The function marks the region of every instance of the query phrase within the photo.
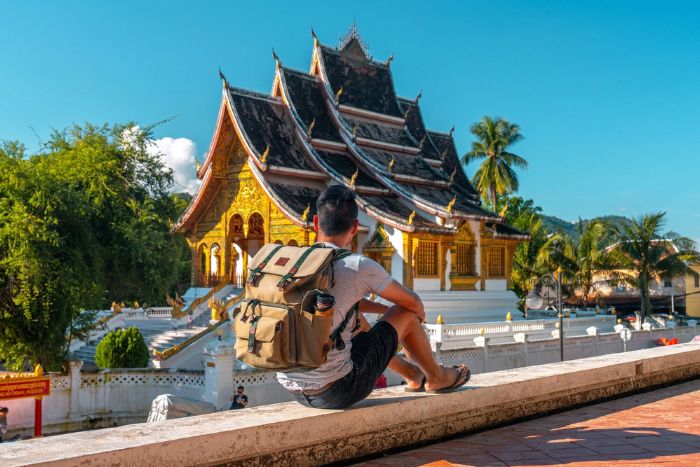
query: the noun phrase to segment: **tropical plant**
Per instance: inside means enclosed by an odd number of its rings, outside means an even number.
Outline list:
[[[618,266],[615,257],[608,248],[610,241],[610,234],[607,224],[599,220],[584,221],[580,219],[576,225],[576,235],[574,239],[565,233],[560,231],[551,236],[541,250],[540,261],[541,265],[550,270],[560,270],[562,281],[571,291],[580,295],[585,307],[596,285],[607,282],[617,277],[616,267]]]
[[[149,151],[149,134],[130,126],[98,127],[86,125],[54,133],[38,154],[28,155],[22,145],[15,143],[0,144],[0,362],[4,367],[18,369],[25,365],[39,363],[48,370],[59,370],[67,354],[71,339],[84,337],[94,322],[94,315],[82,309],[105,309],[113,302],[140,300],[150,303],[165,302],[166,296],[174,292],[174,285],[186,281],[190,254],[184,240],[170,233],[171,226],[179,214],[176,201],[169,192],[173,177],[159,156]]]
[[[508,148],[522,139],[519,126],[511,123],[504,119],[485,116],[481,121],[472,125],[470,131],[478,139],[472,143],[471,150],[462,157],[462,162],[465,164],[484,159],[473,177],[473,183],[480,192],[483,198],[489,201],[491,206],[494,210],[497,205],[497,196],[517,191],[519,184],[518,177],[513,167],[526,169],[528,164],[525,159],[509,151]]]
[[[548,239],[548,233],[544,227],[540,216],[535,212],[524,212],[511,222],[513,226],[521,230],[529,233],[530,239],[518,245],[514,253],[512,271],[512,278],[513,290],[521,299],[527,295],[535,282],[543,275],[547,272],[541,263],[542,249],[547,243]]]
[[[694,242],[689,238],[663,232],[665,224],[665,212],[658,212],[644,215],[627,223],[611,227],[613,245],[612,250],[620,264],[622,270],[626,272],[623,277],[625,281],[639,290],[641,297],[641,310],[643,317],[652,312],[652,308],[649,296],[649,288],[652,281],[657,281],[685,275],[689,270],[689,263],[697,261],[700,257]]]
[[[148,366],[149,358],[149,353],[142,334],[136,327],[130,327],[125,329],[118,329],[107,333],[97,346],[95,357],[95,363],[100,368],[144,368]]]

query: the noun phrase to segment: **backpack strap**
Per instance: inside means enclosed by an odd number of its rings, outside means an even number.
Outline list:
[[[336,350],[341,351],[345,349],[346,345],[342,338],[342,333],[346,328],[354,315],[357,322],[358,316],[359,302],[353,305],[348,311],[346,315],[340,325],[331,333],[330,338],[333,342]]]
[[[305,250],[295,263],[291,269],[284,275],[282,277],[278,283],[277,286],[279,290],[283,290],[289,282],[291,282],[294,276],[301,266],[311,253],[314,249],[318,248],[323,247],[323,244],[316,243]]]
[[[257,282],[262,275],[262,271],[268,263],[273,257],[284,245],[276,245],[264,260],[260,263],[252,270],[248,279],[248,284],[253,286],[257,286]]]

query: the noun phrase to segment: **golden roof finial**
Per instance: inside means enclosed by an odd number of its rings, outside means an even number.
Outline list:
[[[316,122],[315,123],[315,118],[313,118],[307,129],[307,137],[310,139],[312,136],[312,132],[315,126]]]
[[[272,53],[274,61],[275,59],[275,64],[276,68],[279,68],[281,66],[281,62],[274,49],[273,47],[272,49]]]
[[[418,94],[415,99],[415,103],[417,104],[421,98],[422,96],[422,89]]]
[[[427,133],[426,133],[421,140],[419,144],[419,150],[422,151],[423,151],[427,136]]]
[[[219,76],[222,81],[224,88],[228,88],[228,82],[225,76],[220,67],[219,66],[218,72]]]
[[[449,132],[449,136],[452,137],[455,130],[455,126],[453,125],[450,130]]]
[[[359,167],[358,167],[351,177],[350,182],[349,181],[350,188],[354,189],[355,188],[356,180],[358,176],[359,172]]]
[[[448,204],[445,210],[449,214],[451,214],[453,207],[456,202],[456,194],[451,201]]]
[[[444,322],[443,318],[441,314],[438,314],[436,321],[436,324],[444,324]]]
[[[407,222],[408,225],[413,225],[414,219],[416,215],[416,211],[414,210],[413,209],[409,216]]]
[[[301,216],[301,221],[305,223],[307,222],[308,215],[310,211],[310,204],[307,204],[307,206],[303,212]]]
[[[392,155],[392,159],[389,162],[387,168],[388,168],[388,172],[391,176],[395,162],[395,159]]]
[[[198,159],[196,157],[195,159],[195,163],[196,173],[199,173],[201,169],[202,165]]]
[[[44,372],[43,368],[41,364],[37,364],[34,369],[34,372],[35,376],[43,376]]]
[[[358,123],[355,123],[353,127],[352,132],[353,139],[355,139],[357,135]]]
[[[506,204],[500,212],[499,215],[501,218],[505,218],[507,212],[509,207],[509,203],[507,202]]]
[[[342,85],[338,91],[337,91],[335,95],[335,100],[337,104],[339,101],[340,96],[343,94],[344,88]]]
[[[270,147],[268,143],[265,150],[261,156],[260,160],[261,164],[266,164],[269,153]]]
[[[449,184],[451,184],[453,183],[457,172],[457,169],[456,166],[450,176],[449,180]]]
[[[407,119],[412,107],[409,105],[403,115],[404,120],[406,120]]]
[[[319,45],[319,41],[317,37],[313,28],[312,26],[311,31],[312,37],[314,42],[314,46],[318,46]]]
[[[441,155],[441,160],[444,161],[445,161],[447,155],[448,149],[445,149]]]
[[[386,63],[385,63],[387,67],[390,66],[390,65],[394,58],[393,54],[391,54],[386,61]]]

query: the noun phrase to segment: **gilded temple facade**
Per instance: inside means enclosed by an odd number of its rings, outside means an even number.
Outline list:
[[[384,62],[373,61],[354,27],[337,48],[324,46],[314,34],[312,58],[309,74],[284,67],[276,55],[272,93],[265,94],[234,88],[222,74],[223,92],[216,128],[206,159],[197,171],[202,184],[175,228],[184,233],[192,250],[192,279],[194,285],[205,286],[223,282],[242,283],[246,278],[248,261],[265,242],[307,246],[315,241],[312,222],[317,197],[328,184],[343,184],[354,190],[360,210],[360,228],[351,248],[378,261],[394,278],[415,290],[505,290],[509,289],[514,248],[528,236],[505,224],[498,215],[483,208],[479,196],[464,172],[451,134],[426,129],[418,100],[396,96],[391,70],[391,58]]]

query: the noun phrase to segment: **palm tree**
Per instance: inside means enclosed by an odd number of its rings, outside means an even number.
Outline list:
[[[465,165],[478,160],[484,159],[473,178],[473,183],[480,192],[484,199],[489,199],[492,207],[496,207],[497,196],[517,191],[519,185],[518,177],[512,166],[523,169],[527,169],[527,161],[518,155],[507,151],[508,147],[523,139],[518,125],[511,123],[504,119],[485,116],[481,121],[471,126],[470,131],[478,140],[473,142],[471,150],[463,156],[462,161]]]
[[[551,270],[561,268],[562,282],[575,291],[578,291],[581,295],[584,306],[588,305],[588,300],[596,284],[603,283],[617,277],[615,270],[617,265],[615,255],[607,248],[610,243],[610,231],[608,226],[603,222],[599,220],[584,221],[580,219],[577,224],[578,236],[576,240],[562,232],[552,235],[542,249],[539,260],[542,265]]]
[[[695,247],[695,243],[691,239],[673,234],[664,234],[662,231],[665,225],[665,212],[648,214],[624,224],[611,227],[613,238],[615,242],[613,249],[624,270],[630,271],[625,275],[625,281],[639,289],[641,297],[641,308],[642,316],[646,316],[652,309],[649,297],[649,286],[652,281],[672,278],[684,275],[689,269],[688,264],[698,260],[700,256]]]
[[[523,242],[516,248],[513,259],[512,274],[513,289],[518,296],[523,297],[528,294],[533,284],[543,275],[547,272],[542,265],[540,260],[542,247],[547,243],[547,232],[542,223],[541,217],[535,213],[530,213],[524,212],[513,221],[513,226],[521,230],[529,233],[530,237],[528,241]]]

